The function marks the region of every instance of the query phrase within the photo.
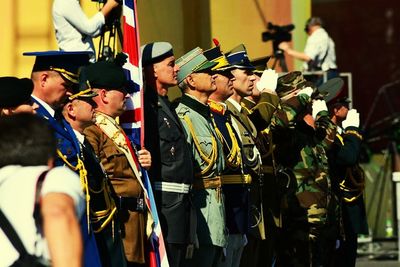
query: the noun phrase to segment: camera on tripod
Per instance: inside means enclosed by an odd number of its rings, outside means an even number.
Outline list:
[[[123,40],[123,36],[120,22],[122,14],[122,0],[115,0],[119,5],[113,8],[105,19],[105,23],[101,30],[99,46],[98,61],[113,61],[116,49],[117,49],[116,44],[118,39],[122,47]],[[92,2],[96,2],[103,6],[107,4],[107,0],[92,0]]]
[[[273,41],[273,48],[275,52],[278,48],[278,45],[282,42],[290,42],[292,38],[291,31],[296,27],[292,24],[284,25],[283,26],[275,25],[270,22],[269,21],[267,28],[268,30],[262,33],[262,41],[264,42]]]

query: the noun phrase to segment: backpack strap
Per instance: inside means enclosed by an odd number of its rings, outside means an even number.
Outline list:
[[[21,256],[22,255],[26,255],[28,254],[21,240],[9,221],[4,214],[0,208],[0,227],[11,243]]]
[[[0,227],[11,243],[21,256],[29,255],[22,242],[20,238],[11,224],[4,214],[0,208]],[[40,223],[41,226],[40,205],[40,194],[43,182],[48,171],[44,171],[39,177],[37,181],[36,187],[36,191],[34,211],[33,216],[34,216],[36,227]]]
[[[41,204],[40,200],[42,187],[43,185],[44,180],[48,172],[48,170],[42,172],[38,179],[36,184],[35,199],[33,215],[35,222],[36,227],[38,231],[38,232],[42,232],[42,219],[40,206]]]

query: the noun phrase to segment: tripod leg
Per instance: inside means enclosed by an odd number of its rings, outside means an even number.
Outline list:
[[[288,72],[288,70],[284,55],[280,55],[282,56],[279,58],[279,63],[283,72]]]

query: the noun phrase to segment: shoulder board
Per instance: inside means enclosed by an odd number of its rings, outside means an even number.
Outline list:
[[[225,110],[224,106],[214,101],[209,100],[208,105],[209,103],[210,109],[211,111],[216,113],[224,115],[225,111]]]

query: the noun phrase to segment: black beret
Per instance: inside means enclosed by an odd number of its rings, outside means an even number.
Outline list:
[[[122,88],[127,85],[127,81],[126,76],[124,70],[121,66],[111,62],[104,61],[100,61],[81,68],[79,75],[79,79],[80,89],[94,88],[109,89],[109,90]]]
[[[0,108],[9,108],[16,107],[22,104],[29,102],[33,89],[33,83],[29,78],[24,78],[20,79],[15,77],[0,77]]]

